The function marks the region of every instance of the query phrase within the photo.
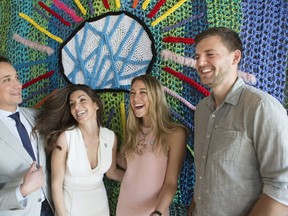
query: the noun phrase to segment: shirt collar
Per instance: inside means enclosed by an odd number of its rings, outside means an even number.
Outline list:
[[[242,92],[242,90],[245,85],[245,83],[242,78],[239,77],[238,76],[236,81],[230,90],[225,98],[223,103],[227,103],[232,105],[236,105],[238,103],[240,96]],[[212,93],[209,97],[207,103],[210,108],[214,110],[214,100],[213,91]]]
[[[242,78],[238,77],[236,81],[230,90],[225,99],[224,102],[227,103],[234,105],[236,105],[238,103],[240,96],[242,92],[243,86],[244,88],[245,84]]]
[[[6,118],[10,115],[14,113],[19,111],[18,105],[17,108],[15,112],[5,111],[7,110],[1,110],[0,108],[0,119]]]

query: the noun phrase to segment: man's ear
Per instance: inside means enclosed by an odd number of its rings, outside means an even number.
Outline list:
[[[233,64],[238,64],[240,62],[242,55],[241,51],[239,50],[235,50],[234,53]]]

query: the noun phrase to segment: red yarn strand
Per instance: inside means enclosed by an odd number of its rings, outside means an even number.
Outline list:
[[[202,86],[192,79],[176,71],[171,68],[166,66],[166,67],[163,68],[163,70],[169,73],[185,82],[189,84],[205,96],[209,96],[210,94],[210,92]]]
[[[42,2],[40,1],[37,3],[44,9],[55,17],[59,20],[65,25],[70,27],[71,25],[71,23],[67,21],[63,18],[57,13]]]
[[[29,81],[22,85],[22,89],[24,89],[37,82],[41,80],[49,77],[53,75],[54,73],[53,69],[52,71],[48,72],[45,74],[41,75],[34,79],[30,81]]]
[[[159,0],[159,2],[157,2],[157,3],[147,16],[149,18],[151,18],[155,16],[158,11],[159,11],[162,6],[166,1],[167,0]]]
[[[177,37],[167,36],[169,37],[164,37],[163,40],[164,42],[171,43],[179,43],[190,44],[194,44],[194,39],[192,38],[185,38]]]
[[[105,8],[108,9],[110,9],[110,5],[108,1],[109,0],[102,0]]]

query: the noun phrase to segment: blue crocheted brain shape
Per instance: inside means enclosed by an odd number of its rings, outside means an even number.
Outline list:
[[[82,26],[61,49],[61,53],[63,72],[70,82],[77,84],[85,84],[94,89],[128,89],[132,78],[139,75],[146,73],[153,57],[153,44],[145,28],[136,20],[123,13],[116,15],[107,15],[95,21],[85,22]]]

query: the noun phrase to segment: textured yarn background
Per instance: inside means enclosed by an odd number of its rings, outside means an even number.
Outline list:
[[[181,79],[167,72],[163,68],[168,67],[180,73],[199,83],[199,78],[194,68],[186,64],[165,59],[160,53],[164,50],[168,50],[177,55],[191,59],[194,54],[195,45],[183,42],[175,43],[164,42],[163,39],[167,37],[186,38],[194,38],[196,34],[210,27],[217,26],[227,26],[239,32],[244,44],[243,58],[240,66],[240,70],[256,77],[257,82],[254,86],[275,96],[288,110],[287,67],[287,56],[288,32],[287,28],[288,0],[224,0],[220,1],[216,0],[159,1],[153,0],[149,1],[146,9],[142,8],[143,1],[123,0],[118,1],[110,0],[83,0],[77,1],[65,0],[60,1],[83,20],[78,22],[56,4],[60,0],[42,0],[44,4],[55,12],[56,16],[49,13],[35,0],[0,0],[0,20],[1,27],[0,42],[0,54],[8,57],[16,68],[23,84],[23,106],[40,108],[46,98],[56,90],[65,86],[70,82],[64,74],[60,55],[62,46],[85,20],[94,19],[107,13],[122,11],[127,12],[140,20],[152,37],[155,49],[154,57],[151,63],[151,74],[161,81],[164,86],[175,93],[166,95],[175,121],[180,121],[188,127],[191,133],[187,145],[187,153],[179,181],[178,189],[170,209],[170,215],[185,215],[193,193],[194,180],[193,147],[193,124],[194,110],[183,101],[183,99],[195,106],[204,95],[191,85],[191,81],[186,78]],[[127,87],[118,86],[118,88],[108,89],[95,88],[105,105],[105,121],[107,126],[116,132],[120,147],[122,143],[129,98]],[[119,183],[105,178],[112,215],[115,215],[115,208],[119,191]],[[162,2],[163,4],[153,18],[146,17],[154,7]],[[18,14],[23,13],[43,29],[38,29]],[[60,42],[44,34],[44,30],[60,38]],[[15,39],[17,35],[29,41],[28,45]],[[67,25],[60,21],[59,16],[65,20]],[[82,5],[86,13],[80,11]],[[40,50],[40,45],[46,46]],[[80,51],[85,53],[85,47]],[[131,6],[135,3],[135,7]]]

